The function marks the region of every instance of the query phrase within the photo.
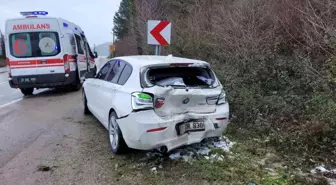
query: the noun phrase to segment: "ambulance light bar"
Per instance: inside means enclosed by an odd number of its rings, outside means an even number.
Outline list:
[[[29,11],[27,12],[21,12],[19,13],[23,16],[31,16],[44,15],[44,16],[49,14],[47,13],[49,12],[43,11]]]

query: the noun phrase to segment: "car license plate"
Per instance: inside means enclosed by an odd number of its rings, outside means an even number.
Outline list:
[[[179,131],[180,135],[181,135],[187,132],[192,132],[203,131],[205,130],[205,126],[204,121],[195,121],[191,122],[185,123],[179,126]]]
[[[32,83],[36,82],[36,78],[20,78],[19,81],[21,83]]]

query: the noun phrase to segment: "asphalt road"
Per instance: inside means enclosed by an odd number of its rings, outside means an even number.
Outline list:
[[[0,108],[22,100],[23,99],[23,95],[19,89],[14,89],[9,86],[8,79],[8,73],[1,70],[0,71]],[[34,94],[37,94],[46,90],[47,89],[41,89],[40,90],[36,90],[35,89]]]

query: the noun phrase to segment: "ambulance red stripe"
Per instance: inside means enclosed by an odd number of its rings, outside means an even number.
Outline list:
[[[63,64],[59,65],[61,64],[56,64],[52,65],[47,65],[37,66],[33,65],[25,66],[11,66],[11,69],[17,69],[32,68],[38,68],[53,67],[64,67],[64,66]]]

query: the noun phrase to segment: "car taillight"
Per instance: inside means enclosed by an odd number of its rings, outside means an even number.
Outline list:
[[[134,92],[136,93],[132,93],[132,106],[133,110],[140,110],[153,109],[153,99],[151,95],[146,93]]]
[[[64,63],[64,68],[66,73],[70,73],[70,66],[69,57],[66,53],[63,57]]]
[[[218,96],[214,96],[216,97],[208,97],[206,100],[208,105],[216,105],[216,104],[218,101]]]
[[[8,70],[8,77],[12,77],[11,74],[10,62],[9,58],[6,58],[6,62]]]
[[[156,99],[155,104],[155,108],[161,108],[164,104],[165,99],[161,98],[157,98],[159,99]]]
[[[227,99],[226,94],[224,90],[222,90],[221,94],[219,96],[217,103],[217,105],[226,104],[227,103]]]

